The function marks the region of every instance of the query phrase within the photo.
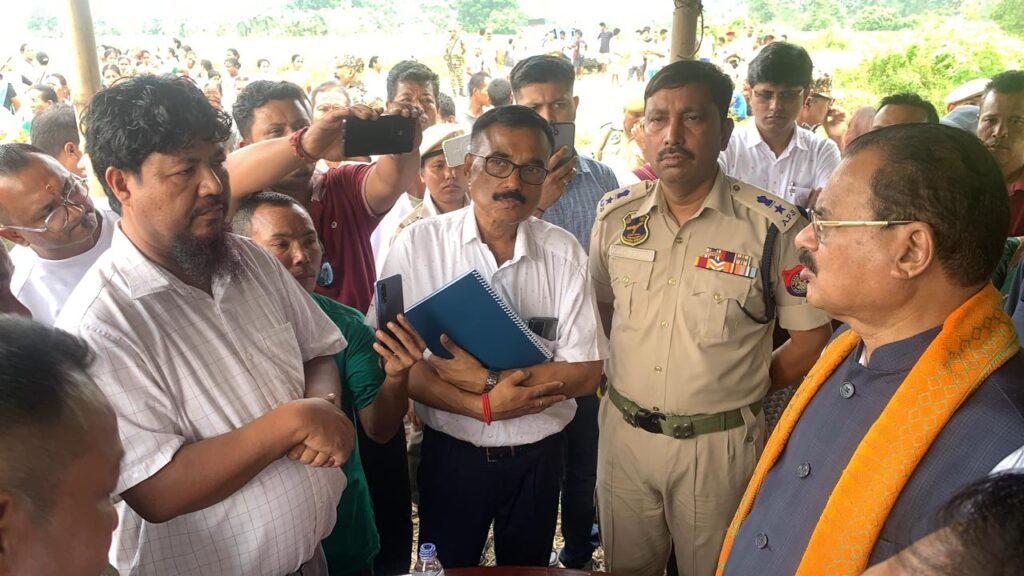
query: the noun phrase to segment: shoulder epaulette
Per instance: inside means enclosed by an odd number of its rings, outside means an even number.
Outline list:
[[[611,191],[604,195],[598,205],[596,220],[602,220],[612,211],[616,208],[624,204],[647,196],[654,188],[655,182],[651,181],[642,181],[626,187]]]
[[[780,231],[784,232],[801,222],[801,210],[793,204],[775,195],[751,185],[729,178],[727,184],[734,199],[748,208],[760,214],[778,227]]]

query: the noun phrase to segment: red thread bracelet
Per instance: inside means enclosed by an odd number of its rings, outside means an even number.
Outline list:
[[[490,409],[489,394],[485,393],[481,396],[482,400],[482,405],[484,422],[489,426],[492,422],[491,407]]]
[[[317,162],[317,159],[311,156],[302,148],[301,139],[309,128],[309,126],[307,126],[295,131],[289,139],[289,143],[295,156],[307,163],[312,164]]]

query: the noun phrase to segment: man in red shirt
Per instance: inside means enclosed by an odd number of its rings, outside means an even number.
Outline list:
[[[993,77],[982,96],[980,107],[977,135],[993,154],[1002,171],[1010,199],[1011,217],[1009,236],[1024,236],[1024,71],[1015,70],[1001,73]]]
[[[241,148],[229,156],[227,166],[232,185],[232,209],[253,193],[268,190],[280,192],[296,199],[309,209],[324,247],[324,262],[318,282],[317,292],[364,312],[369,308],[375,274],[370,235],[401,194],[418,178],[421,130],[417,130],[412,153],[382,156],[375,164],[348,163],[324,172],[314,172],[314,163],[321,158],[332,161],[343,160],[342,147],[345,118],[351,116],[376,120],[378,113],[365,106],[357,105],[333,110],[315,123],[311,123],[311,106],[303,89],[288,82],[257,81],[250,84],[240,93],[233,109],[233,116],[242,137]],[[419,118],[424,110],[417,104],[389,103],[390,113]]]

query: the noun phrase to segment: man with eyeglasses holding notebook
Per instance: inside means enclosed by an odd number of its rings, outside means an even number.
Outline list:
[[[17,244],[9,253],[16,269],[10,283],[13,295],[31,311],[34,319],[52,326],[68,297],[89,268],[110,245],[118,217],[116,213],[96,209],[90,199],[86,180],[70,172],[41,149],[25,144],[12,143],[0,145],[0,237]]]
[[[570,233],[531,216],[537,208],[554,142],[552,128],[539,114],[523,106],[506,106],[484,113],[473,126],[471,147],[464,168],[470,183],[471,206],[412,224],[397,239],[383,266],[381,278],[402,274],[405,303],[410,306],[464,273],[477,269],[503,301],[524,320],[545,318],[552,329],[541,337],[555,361],[500,373],[488,370],[456,342],[441,340],[454,357],[450,361],[434,356],[413,366],[408,392],[425,427],[419,476],[420,506],[420,541],[435,543],[441,563],[450,568],[477,565],[492,522],[495,528],[495,547],[498,564],[547,566],[554,533],[563,464],[562,431],[577,411],[573,398],[595,393],[607,352],[589,280],[586,253]]]

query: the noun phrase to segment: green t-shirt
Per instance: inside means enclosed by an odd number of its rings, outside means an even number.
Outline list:
[[[322,543],[331,575],[335,576],[367,569],[379,552],[380,544],[367,482],[360,459],[357,440],[350,458],[342,467],[349,481],[337,508],[337,520],[334,530]],[[313,298],[322,310],[336,325],[347,342],[346,348],[334,356],[342,381],[342,408],[358,427],[358,412],[373,402],[385,377],[377,354],[372,348],[375,338],[373,332],[365,323],[364,316],[359,311],[318,294],[312,294]]]

